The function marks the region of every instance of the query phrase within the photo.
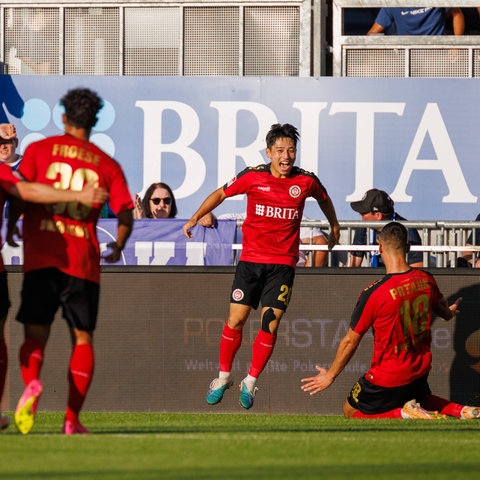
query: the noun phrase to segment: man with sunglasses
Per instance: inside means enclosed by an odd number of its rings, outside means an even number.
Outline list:
[[[274,124],[266,136],[266,155],[271,163],[246,168],[232,180],[209,195],[197,211],[183,227],[184,235],[188,238],[192,237],[191,230],[205,214],[209,213],[230,196],[247,194],[246,218],[243,224],[242,251],[231,290],[229,315],[220,339],[219,376],[212,381],[205,401],[212,406],[222,400],[224,392],[233,385],[232,370],[233,361],[242,341],[242,331],[252,308],[256,310],[261,302],[261,327],[252,346],[252,362],[247,376],[240,384],[240,405],[247,410],[252,407],[257,389],[256,382],[272,354],[276,340],[279,323],[288,306],[295,276],[295,267],[299,258],[300,228],[305,202],[308,197],[314,197],[332,227],[328,239],[329,249],[339,242],[340,229],[333,204],[327,192],[315,174],[294,166],[299,135],[297,129],[289,124]]]

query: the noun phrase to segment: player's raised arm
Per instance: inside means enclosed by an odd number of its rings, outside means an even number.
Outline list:
[[[335,359],[332,363],[331,367],[327,370],[318,366],[316,367],[319,372],[316,376],[302,379],[302,390],[309,393],[311,396],[329,387],[343,370],[353,356],[360,343],[362,336],[350,329],[340,343],[336,353]]]

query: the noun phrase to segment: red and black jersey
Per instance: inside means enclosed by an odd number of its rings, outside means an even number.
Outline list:
[[[322,203],[327,197],[327,192],[315,174],[306,171],[297,167],[293,167],[291,174],[288,178],[277,178],[272,175],[270,169],[270,164],[246,168],[223,187],[227,197],[246,193],[247,200],[246,218],[242,227],[243,234],[241,260],[251,262],[269,264],[283,264],[295,267],[299,256],[299,231],[306,198],[311,197]]]
[[[405,385],[427,374],[431,367],[431,329],[432,307],[439,304],[442,295],[433,276],[422,270],[412,268],[404,273],[388,274],[362,291],[352,314],[350,328],[362,336],[372,327],[374,340],[374,351],[370,368],[365,376],[371,383],[384,387],[392,387]]]
[[[10,167],[0,162],[0,228],[2,224],[3,213],[3,209],[8,195],[14,186],[21,180],[20,176],[13,171]],[[0,254],[0,272],[6,271],[5,269],[2,256]],[[3,245],[0,237],[0,246]]]
[[[53,267],[58,269],[69,275],[98,283],[100,275],[100,254],[96,231],[96,225],[101,211],[102,205],[88,207],[77,203],[59,203],[52,205],[46,205],[30,203],[26,206],[23,223],[24,253],[24,271]],[[31,144],[27,148],[19,168],[20,173],[28,180],[46,184],[61,189],[81,190],[86,183],[95,182],[109,192],[109,206],[115,214],[134,207],[122,169],[117,162],[92,143],[67,135],[53,136]]]

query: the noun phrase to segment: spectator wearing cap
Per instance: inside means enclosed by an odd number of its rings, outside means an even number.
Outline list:
[[[391,198],[385,191],[374,188],[375,189],[368,190],[360,201],[351,202],[352,209],[360,214],[362,220],[370,222],[377,221],[403,221],[407,220],[394,211],[394,202]],[[356,228],[352,245],[374,245],[378,244],[377,237],[380,229]],[[410,266],[419,268],[423,266],[423,254],[419,251],[410,251],[407,256],[407,261]],[[361,267],[366,252],[360,251],[350,251],[348,267]],[[421,238],[416,229],[408,228],[408,240],[410,245],[421,245]],[[383,266],[378,250],[369,253],[369,263],[371,267]],[[367,235],[370,234],[370,242],[367,243]]]
[[[1,162],[15,170],[17,169],[21,161],[21,157],[16,151],[18,144],[18,136],[17,138],[14,125],[10,124],[2,124],[2,129],[0,129],[0,162]]]

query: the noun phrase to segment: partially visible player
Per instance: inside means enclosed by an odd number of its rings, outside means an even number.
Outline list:
[[[2,224],[2,211],[8,195],[13,195],[27,201],[48,203],[63,202],[80,202],[86,205],[94,203],[101,204],[105,202],[108,196],[105,190],[96,188],[91,184],[81,191],[59,190],[46,185],[22,181],[21,176],[13,171],[10,167],[5,164],[0,163],[0,229]],[[8,364],[8,353],[4,333],[4,329],[10,304],[7,280],[7,275],[1,254],[0,255],[0,403],[3,395]],[[15,138],[15,127],[10,124],[0,124],[0,135],[1,139]],[[10,422],[9,418],[0,412],[0,430],[7,428]]]
[[[257,389],[256,382],[272,354],[280,321],[287,308],[291,296],[295,273],[295,267],[299,258],[300,228],[305,202],[308,197],[314,197],[330,223],[329,249],[339,241],[340,229],[332,201],[316,175],[294,166],[296,158],[298,134],[297,129],[289,124],[274,124],[266,136],[266,155],[271,160],[269,164],[246,168],[230,182],[211,193],[183,228],[186,238],[192,237],[191,230],[201,218],[218,206],[228,197],[241,194],[247,194],[246,218],[242,228],[242,250],[231,291],[229,315],[220,340],[219,377],[212,381],[206,397],[207,403],[212,405],[221,402],[225,391],[233,384],[231,371],[234,358],[241,344],[243,328],[252,309],[256,309],[261,301],[261,327],[253,344],[252,361],[248,374],[240,384],[240,405],[247,409],[252,407]]]
[[[21,433],[26,434],[33,428],[35,413],[42,388],[39,378],[52,322],[57,311],[61,307],[71,333],[72,351],[68,372],[69,392],[63,428],[65,435],[89,433],[78,418],[92,379],[94,368],[93,333],[96,326],[99,298],[100,254],[96,231],[96,224],[103,205],[84,207],[69,203],[59,203],[48,207],[27,203],[25,207],[23,223],[24,251],[24,276],[21,303],[17,318],[24,326],[24,341],[20,348],[20,366],[25,389],[15,410],[15,423]],[[88,140],[103,102],[96,93],[86,89],[79,88],[68,91],[61,101],[65,109],[62,119],[65,127],[65,134],[47,138],[29,145],[25,151],[19,170],[26,179],[65,189],[78,190],[85,181],[94,181],[109,192],[109,206],[118,218],[117,240],[107,246],[111,249],[104,257],[107,262],[117,262],[133,227],[133,203],[123,171],[117,162]]]
[[[432,394],[428,382],[428,378],[432,363],[431,344],[431,326],[432,312],[448,321],[457,315],[461,297],[449,307],[432,275],[424,271],[410,267],[405,260],[409,249],[407,229],[400,222],[389,222],[379,234],[379,250],[386,269],[386,275],[362,291],[352,314],[349,330],[340,343],[334,360],[328,370],[317,366],[318,375],[302,379],[304,391],[313,395],[329,387],[340,374],[353,356],[364,334],[372,328],[374,340],[373,355],[369,371],[354,384],[343,408],[344,416],[355,418],[415,418],[429,420],[447,416],[465,419],[480,419],[480,407],[463,406]]]

